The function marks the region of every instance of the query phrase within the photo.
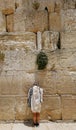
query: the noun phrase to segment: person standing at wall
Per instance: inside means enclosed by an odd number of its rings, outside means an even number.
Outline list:
[[[43,101],[43,89],[39,86],[37,82],[36,82],[32,85],[34,86],[30,88],[28,94],[28,101],[30,105],[32,113],[33,113],[33,125],[35,126],[39,126],[40,116],[41,108],[41,104]]]

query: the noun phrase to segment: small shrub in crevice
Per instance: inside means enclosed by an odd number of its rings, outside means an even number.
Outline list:
[[[38,70],[42,70],[46,68],[46,66],[48,63],[48,58],[46,54],[45,53],[41,51],[37,56],[37,61],[36,62],[38,66]]]

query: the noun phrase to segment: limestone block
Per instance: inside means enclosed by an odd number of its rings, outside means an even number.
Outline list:
[[[6,27],[5,16],[2,15],[2,12],[0,12],[0,32],[5,32],[6,31]]]
[[[25,22],[26,16],[25,9],[22,7],[21,7],[17,9],[14,14],[14,32],[25,32]]]
[[[32,1],[28,0],[28,6],[29,10],[30,10],[34,11],[39,10],[39,11],[48,9],[48,12],[54,12],[54,7],[55,5],[54,6],[55,2],[51,0],[46,0],[40,1],[42,0],[35,0],[37,1],[31,0]],[[24,0],[24,7],[26,4],[26,0]]]
[[[16,97],[16,110],[15,108],[16,112],[16,120],[24,120],[32,118],[32,114],[27,105],[27,98],[23,96],[24,97]]]
[[[11,15],[7,15],[6,20],[7,18],[6,28],[8,33],[9,32],[13,32],[14,25],[14,21],[13,14]]]
[[[36,76],[38,83],[39,81],[40,87],[41,85],[44,89],[44,95],[48,95],[55,94],[57,93],[56,84],[56,80],[55,73],[49,72],[51,71],[47,72],[49,71],[46,71],[42,72],[44,71],[40,72],[38,70],[37,74],[37,78]],[[50,58],[50,60],[51,60],[51,59]]]
[[[5,32],[6,30],[6,24],[5,17],[2,13],[1,11],[0,13],[0,32]]]
[[[25,27],[24,29],[25,25],[25,22],[23,21],[19,22],[14,24],[14,32],[25,32]]]
[[[42,49],[42,33],[41,32],[37,32],[37,49],[40,50]]]
[[[62,30],[61,23],[61,15],[60,14],[55,12],[56,13],[50,13],[49,16],[49,29],[52,31],[58,31],[58,32]]]
[[[11,8],[15,9],[15,0],[4,0],[6,1],[0,0],[0,6],[1,4],[0,9],[0,10],[4,9]]]
[[[67,120],[71,119],[72,120],[76,120],[76,94],[75,96],[71,95],[63,95],[62,98],[62,118],[63,120]]]
[[[21,83],[22,79],[21,81],[22,78],[19,76],[15,77],[17,76],[13,76],[9,75],[10,76],[6,75],[8,76],[1,76],[0,79],[0,88],[1,90],[0,95],[19,95],[21,92],[22,87],[21,89],[22,86],[22,81]]]
[[[59,33],[58,32],[46,31],[42,34],[42,37],[43,49],[47,49],[48,50],[53,51],[57,49],[57,45],[59,37]]]
[[[58,72],[57,75],[57,80],[55,81],[56,85],[57,91],[59,94],[75,94],[75,83],[69,73],[69,71],[67,72],[63,70],[62,72]],[[68,73],[68,74],[67,75],[67,73]]]
[[[2,97],[0,97],[0,119],[1,121],[10,120],[8,121],[12,120],[15,120],[15,98],[13,97],[7,96],[9,97],[4,96]]]
[[[19,71],[14,72],[13,70],[13,76],[10,71],[10,73],[8,76],[8,72],[7,70],[7,74],[3,76],[0,77],[0,95],[16,95],[14,96],[19,95],[27,95],[28,91],[28,90],[30,87],[35,81],[35,75],[33,74],[26,73],[22,71],[23,72]]]
[[[57,110],[59,110],[61,106],[61,104],[60,97],[53,95],[52,96],[48,96],[44,97],[44,102],[42,103],[42,107],[41,118],[46,119],[48,119],[50,115],[51,120],[52,119],[58,119],[59,118],[60,119],[62,117],[58,115],[57,117],[57,115],[55,116],[52,111]],[[59,112],[60,115],[62,115],[60,113],[62,112]],[[45,104],[49,103],[48,104],[48,105]],[[45,114],[44,115],[44,113],[45,113]]]
[[[28,53],[24,51],[10,51],[6,52],[5,56],[5,60],[3,68],[4,71],[11,71],[15,70],[18,71],[16,70],[22,71],[26,71],[28,73],[32,73],[36,70],[35,69],[36,55],[31,53]]]
[[[14,13],[14,9],[12,8],[6,8],[8,9],[3,9],[2,12],[4,15],[9,15]]]
[[[61,33],[61,41],[62,45],[61,43],[62,48],[69,49],[75,49],[76,47],[76,43],[75,45],[76,41],[76,31],[72,32],[74,31],[70,32],[67,32]]]
[[[62,118],[62,114],[61,109],[57,109],[59,110],[52,110],[49,115],[49,118],[47,119],[52,120],[50,119],[55,120],[61,120]]]
[[[68,0],[67,1],[64,5],[64,9],[75,9],[75,1],[73,0],[69,0],[71,1]]]
[[[62,8],[63,8],[63,1],[61,0],[55,0],[55,3],[54,12],[59,13],[60,13]]]
[[[23,5],[22,1],[24,0],[15,0],[15,9],[19,8],[23,6]]]
[[[30,50],[34,50],[36,47],[36,34],[29,32],[25,32],[27,33],[20,33],[22,34],[18,33],[11,33],[7,34],[9,33],[0,34],[0,49],[3,50],[15,50],[17,52],[19,50],[26,50],[28,52]]]
[[[14,15],[14,31],[22,31],[22,32],[26,31],[30,31],[37,30],[36,33],[39,29],[39,31],[47,30],[48,24],[48,19],[47,16],[48,18],[47,11],[43,11],[39,12],[41,11],[35,12],[36,11],[31,12],[27,13],[29,12],[26,12],[24,8],[20,8],[18,9],[17,9]]]
[[[76,10],[70,9],[66,10],[62,10],[61,15],[62,26],[63,30],[68,32],[75,31],[76,31]]]
[[[35,32],[42,31],[40,32],[47,30],[48,30],[48,16],[47,11],[32,11],[34,12],[29,12],[26,17],[25,22],[25,31],[29,31],[33,32],[37,33]]]
[[[15,9],[17,9],[21,7],[24,7],[25,9],[29,9],[29,7],[28,2],[29,4],[28,0],[15,0]]]

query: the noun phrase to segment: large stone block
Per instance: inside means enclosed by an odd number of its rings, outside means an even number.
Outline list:
[[[61,14],[55,12],[53,13],[49,13],[49,29],[52,31],[57,31],[58,32],[62,30],[61,23]]]
[[[61,19],[62,23],[62,27],[64,31],[69,31],[67,32],[76,31],[76,10],[74,9],[69,9],[67,10],[62,10],[61,15],[61,17],[62,21]]]
[[[14,23],[14,31],[25,31],[34,32],[41,31],[41,32],[48,29],[48,16],[47,11],[38,11],[28,12],[24,12],[26,11],[21,9],[21,12],[20,10],[19,12],[20,9],[15,12]]]
[[[15,113],[16,120],[23,120],[32,119],[32,114],[30,109],[27,105],[27,98],[23,96],[24,97],[19,96],[21,97],[16,97],[16,107],[15,111],[16,115]]]
[[[4,17],[1,11],[0,13],[0,32],[5,32],[6,30],[6,26],[5,15]]]
[[[3,9],[2,12],[4,15],[9,15],[14,13],[14,12],[13,8],[6,8],[8,9]]]
[[[15,120],[15,98],[13,97],[7,96],[9,97],[2,96],[4,97],[0,97],[0,120],[3,121],[8,120],[6,121],[10,120],[8,121],[12,120]]]
[[[29,32],[25,32],[27,33],[20,33],[22,34],[18,33],[11,33],[7,34],[9,33],[0,34],[0,49],[3,50],[14,50],[12,51],[17,50],[15,51],[22,50],[26,50],[27,51],[36,49],[36,34]]]
[[[62,98],[62,119],[67,120],[71,120],[69,119],[73,120],[76,120],[76,94],[75,96],[71,95],[63,95]]]
[[[62,32],[61,35],[61,47],[67,49],[76,49],[76,43],[75,45],[76,41],[76,31],[71,31],[73,32]]]
[[[60,13],[62,8],[63,8],[63,0],[55,0],[55,3],[54,12],[59,13]]]
[[[32,72],[32,74],[26,73],[22,71],[23,72],[19,71],[20,72],[16,71],[14,72],[13,70],[13,75],[10,73],[8,76],[8,72],[7,70],[7,74],[3,76],[0,76],[0,95],[27,95],[28,91],[28,90],[30,87],[35,81],[35,76]]]
[[[61,104],[60,97],[53,95],[49,96],[45,96],[44,98],[44,101],[42,105],[42,107],[41,118],[45,119],[49,119],[49,118],[53,120],[57,119],[61,119],[61,110],[60,112]],[[49,103],[48,104],[48,105],[45,104]],[[55,113],[52,112],[55,111]],[[59,113],[57,112],[59,111]],[[56,117],[55,115],[56,113]],[[57,114],[58,113],[58,116]]]
[[[6,19],[7,19],[6,27],[6,31],[9,32],[13,32],[14,26],[14,18],[13,14],[11,15],[7,15]]]
[[[42,33],[38,31],[37,34],[37,49],[40,51],[42,48]]]
[[[26,13],[25,9],[22,7],[21,7],[17,9],[14,14],[14,32],[25,32],[25,25]]]
[[[43,0],[45,1],[38,0],[34,1],[34,0],[29,1],[31,0],[28,0],[28,6],[29,10],[33,11],[40,10],[44,10],[48,9],[49,12],[54,12],[54,10],[55,2],[51,0]],[[24,0],[24,7],[26,4],[26,0]]]
[[[19,51],[21,50],[17,51],[5,51],[5,56],[3,64],[1,65],[3,73],[5,72],[4,71],[8,72],[6,71],[11,71],[10,72],[12,75],[12,71],[26,71],[26,73],[33,73],[35,70],[36,56],[36,55],[30,52],[30,54],[28,51],[28,53],[24,51]],[[7,74],[6,72],[5,75],[6,74]],[[9,72],[8,73],[9,74]]]
[[[11,8],[15,9],[15,0],[4,0],[6,1],[0,0],[0,6],[1,4],[0,9],[0,10],[9,8],[13,7]]]
[[[42,72],[44,71],[40,72],[37,72],[37,73],[36,77],[38,82],[39,82],[40,86],[42,86],[44,89],[44,95],[49,95],[58,93],[57,92],[56,85],[55,81],[56,81],[55,73],[52,73],[51,71],[51,73],[47,71]]]
[[[39,31],[43,32],[42,31],[48,30],[48,15],[47,11],[36,11],[32,12],[29,12],[26,17],[25,22],[25,31],[38,32]]]
[[[57,45],[59,37],[59,33],[57,32],[49,31],[45,31],[42,35],[42,37],[43,49],[53,51],[57,49]]]
[[[64,9],[75,9],[75,0],[67,0],[64,4]]]
[[[30,9],[29,0],[15,0],[15,8],[16,12],[19,8],[23,8],[27,11]]]
[[[69,74],[70,72],[69,71],[67,72],[63,70],[62,72],[58,72],[57,75],[57,80],[55,81],[56,83],[57,93],[62,94],[75,94],[76,88],[75,89],[75,84],[74,80],[73,80],[71,75]]]
[[[20,81],[22,81],[20,76],[16,76],[18,77],[14,76],[8,75],[10,76],[4,76],[0,77],[0,86],[1,92],[0,90],[0,95],[20,95],[22,91],[21,92],[22,88],[22,82]]]

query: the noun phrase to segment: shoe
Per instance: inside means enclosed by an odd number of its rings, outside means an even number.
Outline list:
[[[36,123],[33,123],[33,127],[37,126],[36,125]]]
[[[39,125],[39,123],[36,123],[36,127],[40,126]]]

